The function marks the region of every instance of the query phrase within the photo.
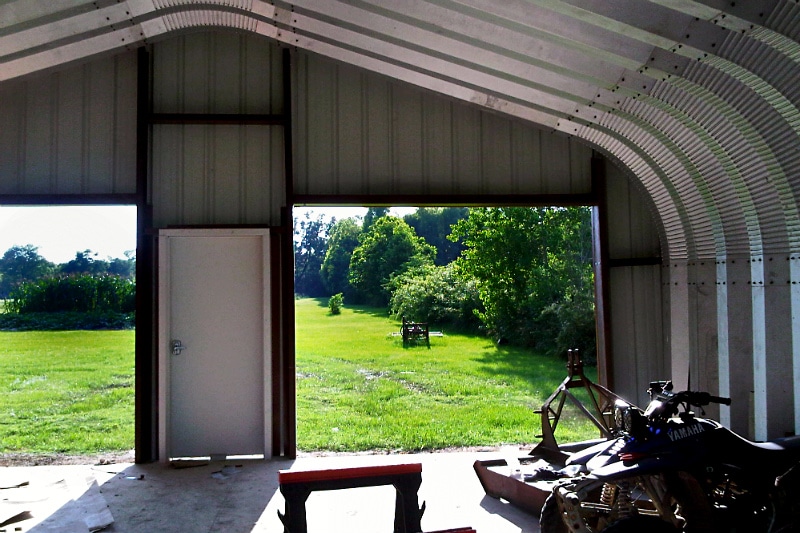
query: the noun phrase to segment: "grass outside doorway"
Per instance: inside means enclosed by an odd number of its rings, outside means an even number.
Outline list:
[[[131,450],[134,445],[134,330],[113,331],[0,332],[0,454],[15,453],[80,455]]]
[[[432,337],[430,349],[423,344],[404,348],[400,337],[390,335],[401,327],[381,309],[345,305],[341,315],[330,315],[326,300],[303,299],[296,301],[297,355],[297,430],[299,451],[414,451],[460,447],[535,443],[540,432],[540,418],[534,412],[566,375],[565,362],[513,347],[498,346],[486,337],[445,332],[443,337]],[[22,332],[0,331],[0,456],[23,454],[38,456],[81,456],[130,451],[134,445],[134,330],[112,331],[74,331]],[[560,423],[557,438],[562,443],[596,437],[598,432],[578,416]],[[594,380],[595,368],[587,368],[587,375]]]
[[[296,303],[297,401],[297,436],[299,450],[363,451],[370,450],[413,451],[461,447],[535,443],[540,432],[540,417],[534,412],[566,376],[565,361],[532,353],[527,349],[497,345],[486,337],[445,332],[444,337],[432,337],[430,349],[423,344],[404,348],[400,337],[390,335],[400,329],[400,322],[389,318],[384,309],[346,305],[339,316],[330,314],[325,299],[298,299]],[[598,437],[599,433],[584,419],[574,416],[560,423],[556,435],[560,443]],[[595,368],[587,368],[587,376],[594,380]]]

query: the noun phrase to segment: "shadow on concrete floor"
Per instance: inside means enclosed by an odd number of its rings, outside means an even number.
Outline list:
[[[0,533],[87,533],[87,523],[98,525],[113,520],[103,531],[132,533],[153,532],[258,532],[283,533],[283,526],[276,514],[285,507],[278,485],[278,471],[284,469],[321,469],[417,462],[422,464],[422,482],[418,500],[427,504],[422,520],[423,530],[430,531],[469,526],[481,533],[535,533],[539,531],[537,518],[506,502],[487,496],[473,470],[473,462],[518,454],[519,449],[498,452],[462,452],[394,455],[338,455],[326,457],[302,457],[295,460],[241,461],[210,462],[187,468],[175,468],[166,464],[130,464],[11,467],[0,468],[0,487],[11,487],[0,489],[0,524],[14,511],[29,512],[28,518],[0,527]],[[393,528],[395,496],[391,486],[313,492],[307,501],[308,533],[390,533]]]

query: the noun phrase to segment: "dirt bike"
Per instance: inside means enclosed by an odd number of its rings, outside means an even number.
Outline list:
[[[540,518],[541,533],[625,533],[645,531],[649,533],[698,532],[781,532],[800,531],[800,436],[759,443],[748,441],[715,421],[694,414],[692,407],[702,408],[712,403],[730,405],[730,399],[713,396],[706,392],[673,392],[671,382],[650,383],[650,402],[644,411],[621,400],[616,401],[614,409],[614,437],[571,456],[567,463],[579,474],[559,482],[545,502]]]

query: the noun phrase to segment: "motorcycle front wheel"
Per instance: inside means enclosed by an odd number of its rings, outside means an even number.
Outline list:
[[[563,520],[555,494],[551,493],[546,499],[542,508],[539,521],[541,533],[568,533],[567,527]]]

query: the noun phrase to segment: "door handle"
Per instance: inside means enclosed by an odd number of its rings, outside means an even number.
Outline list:
[[[182,344],[181,340],[176,339],[171,341],[171,345],[172,355],[180,355],[183,350],[187,349],[187,347]]]

